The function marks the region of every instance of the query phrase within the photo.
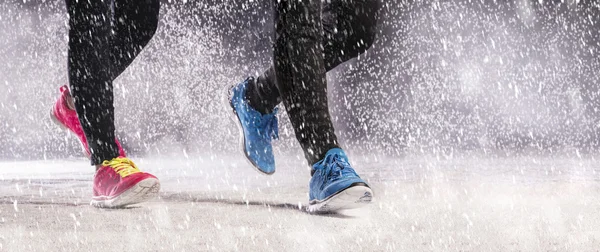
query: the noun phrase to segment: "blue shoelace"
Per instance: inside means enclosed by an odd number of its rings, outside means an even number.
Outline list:
[[[323,167],[319,171],[322,177],[324,177],[327,182],[322,185],[329,184],[343,177],[347,174],[355,175],[355,172],[348,162],[343,159],[337,154],[332,154],[334,155],[329,155],[325,157],[318,166]]]

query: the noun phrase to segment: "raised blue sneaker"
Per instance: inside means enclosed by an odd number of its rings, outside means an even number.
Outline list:
[[[228,110],[233,112],[231,118],[237,124],[240,131],[240,142],[242,150],[247,159],[259,172],[270,175],[275,172],[275,164],[271,141],[278,138],[278,134],[277,107],[272,113],[264,115],[251,107],[245,97],[246,90],[248,84],[255,80],[251,77],[240,83],[227,88],[226,101]]]
[[[350,165],[347,157],[343,150],[338,148],[335,148],[328,151],[324,159],[318,162],[313,165],[314,173],[309,185],[309,203],[308,210],[311,212],[334,212],[340,210],[358,208],[370,203],[372,199],[372,191],[368,184],[358,176],[354,169]]]

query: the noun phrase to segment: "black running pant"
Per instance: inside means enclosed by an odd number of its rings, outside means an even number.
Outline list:
[[[263,113],[270,113],[282,100],[295,130],[296,137],[304,151],[308,164],[312,165],[322,159],[329,149],[339,147],[328,109],[327,94],[326,72],[366,51],[374,42],[379,4],[377,0],[332,0],[322,5],[321,0],[280,0],[274,2],[276,15],[275,21],[276,39],[274,50],[274,65],[249,86],[246,95],[251,106]]]
[[[159,0],[66,0],[69,17],[68,65],[70,89],[78,116],[89,145],[92,165],[96,165],[120,155],[115,141],[114,110],[113,103],[113,88],[112,81],[126,69],[152,37],[157,29],[159,9]]]

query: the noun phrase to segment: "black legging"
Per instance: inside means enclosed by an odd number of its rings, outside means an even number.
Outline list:
[[[95,165],[119,156],[118,148],[115,142],[115,135],[112,81],[126,69],[152,37],[157,29],[159,9],[159,0],[66,0],[69,17],[69,47],[68,56],[69,82],[77,113],[88,142],[92,164]]]
[[[375,37],[379,4],[378,0],[333,0],[322,7],[321,0],[280,0],[276,5],[276,42],[274,50],[274,64],[249,87],[246,96],[252,106],[262,113],[270,113],[282,100],[292,123],[298,140],[305,153],[306,160],[311,165],[322,159],[329,149],[339,147],[328,110],[326,72],[366,51],[372,44]]]

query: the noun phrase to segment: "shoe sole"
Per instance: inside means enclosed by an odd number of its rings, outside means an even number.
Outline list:
[[[224,108],[229,116],[230,120],[237,126],[240,136],[238,142],[239,140],[240,149],[246,160],[248,164],[249,164],[257,171],[262,174],[271,175],[275,173],[275,170],[270,173],[265,172],[258,168],[258,166],[254,164],[248,156],[245,150],[245,139],[242,125],[237,113],[231,104],[230,99],[230,91],[234,86],[228,86],[224,88],[222,96],[222,103]]]
[[[359,183],[359,184],[351,186],[331,196],[326,199],[320,201],[314,200],[309,203],[308,210],[309,212],[318,213],[336,212],[340,210],[354,209],[359,208],[365,206],[371,202],[373,193],[371,189],[363,183]]]
[[[68,132],[71,134],[72,134],[71,130],[58,120],[54,114],[52,108],[49,115],[51,120],[54,124],[58,126],[63,130]],[[80,144],[83,152],[86,157],[90,158],[90,155],[88,155],[86,148],[80,140],[79,142]]]
[[[157,178],[148,178],[139,182],[130,188],[119,195],[115,197],[108,199],[94,199],[94,197],[90,203],[93,207],[103,208],[118,208],[145,202],[149,200],[157,197],[160,190],[160,184]]]

